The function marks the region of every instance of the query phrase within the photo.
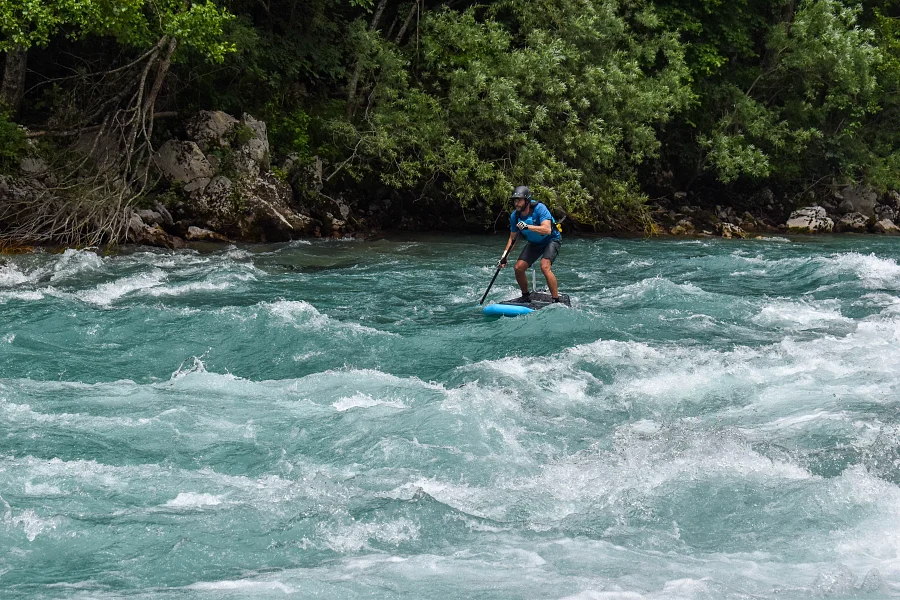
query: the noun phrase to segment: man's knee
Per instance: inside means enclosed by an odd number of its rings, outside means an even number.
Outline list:
[[[541,265],[541,270],[544,275],[551,274],[552,274],[552,263],[548,260],[542,260]]]
[[[525,273],[528,268],[529,265],[524,261],[519,260],[521,261],[517,261],[514,267],[515,271],[519,273]]]

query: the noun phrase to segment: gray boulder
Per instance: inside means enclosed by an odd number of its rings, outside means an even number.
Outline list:
[[[844,215],[838,222],[838,230],[844,232],[853,232],[862,233],[867,230],[868,218],[857,212],[852,212]]]
[[[165,222],[162,216],[159,212],[147,209],[137,210],[137,214],[144,223],[150,225],[161,225]]]
[[[210,230],[194,226],[190,226],[187,231],[185,238],[191,241],[205,241],[230,242],[230,240],[224,236]]]
[[[853,203],[852,203],[847,200],[841,200],[837,208],[837,213],[842,215],[854,212],[854,207]]]
[[[172,182],[184,184],[184,190],[189,193],[203,190],[210,181],[214,174],[212,166],[196,143],[189,141],[168,140],[156,153],[154,161],[158,169]]]
[[[312,218],[294,209],[292,188],[270,172],[270,150],[265,123],[245,113],[240,120],[218,111],[204,111],[186,128],[193,141],[168,141],[158,152],[157,165],[169,180],[183,185],[182,200],[176,204],[178,227],[190,239],[237,239],[253,241],[280,241],[315,233]],[[343,215],[345,210],[337,210]]]
[[[828,217],[825,209],[819,206],[809,206],[792,212],[788,220],[785,225],[789,232],[794,233],[820,233],[833,231],[834,223],[832,219]]]
[[[46,163],[41,158],[33,157],[25,157],[20,160],[20,168],[23,173],[31,176],[43,174],[48,170]]]
[[[696,231],[695,227],[692,221],[688,219],[683,219],[678,221],[674,227],[669,231],[673,235],[694,235]]]
[[[223,176],[214,177],[202,195],[196,196],[182,208],[188,220],[225,235],[229,238],[257,241],[282,241],[311,233],[312,219],[297,212],[291,206],[292,192],[289,186],[266,171],[255,178],[244,178],[235,182]]]
[[[891,220],[883,219],[876,222],[874,226],[874,231],[877,233],[889,235],[900,235],[900,227],[897,227]]]
[[[248,114],[244,114],[239,125],[253,136],[246,140],[238,140],[241,142],[235,153],[234,159],[236,170],[250,177],[257,177],[262,172],[270,170],[270,148],[267,136],[267,131],[265,123],[254,118]]]
[[[878,193],[866,186],[858,185],[850,185],[842,188],[840,194],[846,202],[852,206],[852,212],[858,212],[867,217],[871,217],[875,216],[875,208],[878,197]]]
[[[148,225],[143,221],[140,215],[136,213],[132,213],[127,225],[127,236],[129,240],[137,244],[174,249],[184,248],[185,244],[183,240],[164,231],[158,224]]]
[[[890,206],[882,205],[878,205],[876,208],[876,216],[877,220],[887,219],[892,221],[896,221],[898,214],[897,210]]]
[[[745,238],[747,235],[745,231],[740,227],[731,223],[722,222],[717,224],[716,225],[717,232],[721,237],[729,239],[734,238]]]
[[[158,201],[154,201],[154,211],[159,214],[162,220],[161,224],[168,226],[174,226],[174,221],[172,215],[166,207]]]
[[[882,199],[882,204],[893,207],[896,210],[900,210],[900,193],[894,190],[890,190]]]
[[[189,136],[194,141],[205,151],[218,147],[226,148],[230,146],[231,140],[231,135],[239,121],[230,115],[221,111],[200,111],[199,115],[188,123],[186,129]]]

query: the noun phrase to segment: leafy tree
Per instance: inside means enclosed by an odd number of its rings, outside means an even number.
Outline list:
[[[422,24],[419,45],[398,48],[375,33],[365,37],[370,45],[367,102],[361,124],[351,127],[346,121],[335,124],[355,150],[358,176],[370,170],[392,188],[445,197],[493,222],[515,183],[529,183],[539,198],[595,224],[629,206],[639,211],[641,200],[635,179],[635,167],[660,149],[655,131],[690,100],[682,48],[675,35],[666,31],[650,4],[597,0],[511,0],[494,3],[489,9],[441,10],[430,13]]]

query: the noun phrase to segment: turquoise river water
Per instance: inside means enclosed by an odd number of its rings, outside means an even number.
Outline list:
[[[136,248],[114,256],[76,251],[0,257],[0,598],[97,599],[377,598],[632,600],[645,599],[884,598],[900,596],[900,241],[874,237],[772,238],[753,241],[566,239],[555,270],[574,303],[517,318],[487,319],[477,305],[506,237],[413,236],[370,241],[323,241],[171,252]],[[518,295],[509,269],[490,293],[494,301]]]

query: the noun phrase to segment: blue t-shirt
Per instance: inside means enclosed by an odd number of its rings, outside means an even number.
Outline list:
[[[510,232],[518,232],[517,221],[521,220],[530,225],[539,226],[544,220],[551,220],[551,233],[548,235],[543,235],[527,230],[521,232],[530,243],[537,245],[544,245],[548,243],[552,240],[557,240],[561,239],[561,235],[555,225],[555,220],[545,205],[541,203],[533,203],[531,212],[527,218],[517,218],[517,211],[512,211],[510,218]]]

